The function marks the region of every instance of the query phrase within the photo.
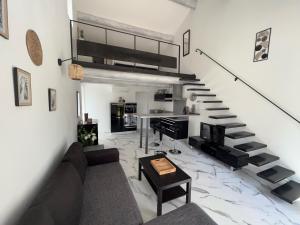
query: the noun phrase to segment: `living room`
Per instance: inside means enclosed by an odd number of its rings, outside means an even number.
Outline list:
[[[291,225],[300,224],[300,168],[298,160],[300,106],[294,99],[299,94],[298,59],[300,27],[300,3],[295,0],[238,1],[240,0],[52,0],[36,1],[0,0],[0,66],[1,70],[0,85],[2,105],[1,132],[2,139],[0,224],[7,225],[119,225],[159,225],[187,225],[280,224]]]

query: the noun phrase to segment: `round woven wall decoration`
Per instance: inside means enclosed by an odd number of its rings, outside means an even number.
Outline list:
[[[38,66],[42,65],[43,61],[43,53],[41,43],[38,36],[35,31],[31,30],[28,30],[26,34],[26,42],[28,53],[33,63]]]

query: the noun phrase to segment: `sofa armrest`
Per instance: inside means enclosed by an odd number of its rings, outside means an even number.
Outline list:
[[[156,218],[144,224],[145,225],[217,225],[204,211],[195,204],[194,203],[190,203],[181,207],[162,216]]]
[[[84,153],[88,162],[89,167],[90,166],[102,164],[114,162],[118,162],[119,160],[119,153],[118,149],[114,148],[110,148],[112,149],[105,149],[93,151],[86,152]]]

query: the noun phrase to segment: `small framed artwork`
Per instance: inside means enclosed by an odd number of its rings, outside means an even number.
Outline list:
[[[258,32],[256,35],[255,45],[254,56],[253,62],[257,62],[265,60],[267,60],[269,56],[269,50],[271,34],[271,28],[268,28],[268,29]]]
[[[14,91],[15,93],[15,105],[18,106],[31,106],[32,104],[32,98],[31,79],[31,74],[21,69],[14,67],[13,70]]]
[[[9,38],[8,20],[8,13],[7,0],[0,0],[0,35],[7,39]]]
[[[187,56],[188,54],[189,56],[190,50],[190,30],[187,30],[183,35],[183,57]]]
[[[76,94],[77,108],[77,117],[80,118],[82,114],[81,105],[81,95],[79,91],[77,91]]]
[[[49,111],[56,111],[57,106],[56,91],[55,89],[50,89],[49,87],[48,92],[48,97],[49,107]]]

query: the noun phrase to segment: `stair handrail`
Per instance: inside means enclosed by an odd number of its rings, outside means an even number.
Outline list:
[[[264,95],[249,84],[238,76],[232,72],[227,68],[211,57],[206,53],[200,49],[198,47],[195,51],[195,52],[199,52],[200,55],[204,55],[212,61],[214,62],[226,71],[231,75],[234,77],[234,81],[239,81],[241,82],[249,88],[255,92],[266,100],[281,111],[287,115],[298,123],[300,124],[300,120],[299,120],[294,116],[292,115],[282,108],[277,104],[275,103],[269,98]]]

